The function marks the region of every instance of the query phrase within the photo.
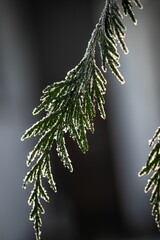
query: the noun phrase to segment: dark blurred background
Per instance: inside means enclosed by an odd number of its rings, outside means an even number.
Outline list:
[[[160,87],[159,74],[159,67],[160,36],[159,27],[160,17],[159,13],[160,1],[144,0],[144,11],[135,11],[138,22],[138,27],[133,25],[129,18],[123,19],[128,29],[126,41],[130,51],[128,56],[121,54],[121,71],[127,81],[122,87],[109,70],[105,76],[108,82],[106,98],[106,104],[107,120],[103,120],[97,115],[95,122],[95,135],[88,133],[89,144],[90,148],[87,154],[82,154],[75,143],[69,138],[67,143],[70,155],[73,162],[74,170],[72,175],[61,165],[54,148],[52,154],[54,177],[59,191],[56,195],[48,188],[51,203],[44,205],[46,213],[43,217],[42,239],[49,240],[105,240],[128,239],[158,239],[159,235],[152,216],[149,201],[150,194],[144,194],[143,190],[146,183],[147,178],[138,178],[138,172],[145,163],[149,152],[148,141],[160,123],[159,94]],[[31,115],[32,110],[38,104],[43,88],[55,81],[63,80],[67,72],[73,68],[82,58],[92,31],[99,18],[105,1],[90,0],[82,1],[41,1],[0,0],[0,148],[0,240],[34,240],[34,232],[32,228],[32,223],[28,219],[30,208],[27,204],[32,185],[24,191],[21,187],[23,178],[28,170],[25,164],[26,156],[35,144],[35,138],[24,142],[20,141],[21,136],[27,128],[40,118]]]

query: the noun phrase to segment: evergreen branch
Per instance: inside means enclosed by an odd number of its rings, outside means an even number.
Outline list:
[[[151,190],[151,193],[150,202],[152,206],[152,215],[154,216],[156,224],[160,231],[160,127],[159,127],[152,138],[149,142],[149,146],[153,147],[152,148],[151,152],[149,154],[146,164],[139,173],[139,176],[143,176],[152,173],[152,175],[148,181],[145,188],[145,192],[147,192]]]
[[[122,0],[122,5],[124,12],[125,15],[129,15],[129,16],[134,23],[135,24],[137,24],[137,21],[134,15],[133,10],[133,3],[141,9],[143,8],[143,7],[140,1],[138,0]]]
[[[30,218],[34,223],[35,234],[37,240],[40,240],[41,232],[40,228],[42,224],[41,216],[44,212],[41,202],[41,198],[47,202],[50,200],[42,184],[42,178],[47,178],[50,187],[56,192],[56,185],[54,181],[51,169],[50,152],[54,141],[55,142],[57,153],[64,166],[72,172],[73,168],[65,142],[65,134],[68,133],[71,138],[76,141],[83,154],[88,150],[87,129],[94,133],[94,118],[96,115],[96,107],[97,107],[103,120],[106,116],[104,107],[105,101],[106,86],[107,82],[103,74],[108,68],[109,68],[120,82],[124,84],[124,79],[119,70],[120,64],[120,56],[117,49],[117,43],[119,43],[125,54],[128,50],[124,40],[126,28],[122,22],[123,17],[116,0],[106,0],[105,5],[99,20],[92,34],[85,52],[84,56],[77,66],[68,72],[64,80],[59,82],[56,82],[48,86],[43,90],[43,94],[40,100],[40,104],[33,111],[34,116],[42,111],[45,111],[46,115],[27,130],[22,137],[22,140],[35,136],[39,136],[39,140],[31,152],[29,153],[27,161],[27,166],[33,165],[24,179],[24,188],[29,183],[35,183],[28,201],[29,205],[32,205],[32,209],[30,214]],[[122,1],[124,13],[129,15],[135,23],[134,15],[132,11],[132,4],[128,1]],[[99,46],[101,61],[101,68],[97,67],[95,56],[96,46]],[[139,8],[141,6],[138,0],[134,1]]]

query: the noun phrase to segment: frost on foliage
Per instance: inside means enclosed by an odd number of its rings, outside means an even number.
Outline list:
[[[129,15],[129,16],[136,26],[137,22],[137,21],[134,15],[133,10],[133,3],[141,9],[143,8],[143,7],[139,0],[122,0],[122,5],[125,15]]]
[[[87,131],[89,130],[94,134],[94,118],[96,115],[96,108],[104,120],[106,116],[104,107],[105,101],[106,86],[107,82],[104,77],[103,73],[109,68],[120,82],[124,84],[124,79],[119,70],[120,64],[119,62],[120,56],[117,50],[117,42],[125,53],[129,52],[124,40],[126,29],[122,22],[122,14],[116,0],[107,0],[100,18],[92,34],[83,58],[76,67],[69,71],[63,81],[53,83],[45,88],[41,97],[39,106],[34,109],[33,114],[35,115],[43,111],[47,114],[27,130],[22,137],[22,140],[34,136],[39,136],[39,140],[33,149],[28,155],[27,164],[31,168],[24,179],[24,188],[29,183],[33,182],[34,186],[30,196],[28,202],[32,207],[30,215],[30,220],[34,221],[34,227],[37,240],[40,240],[41,230],[40,230],[42,223],[41,216],[44,212],[41,202],[41,198],[48,203],[49,197],[42,183],[42,178],[47,178],[50,187],[56,192],[56,185],[54,181],[51,166],[50,153],[53,143],[55,143],[57,153],[64,166],[72,172],[73,168],[65,142],[65,134],[68,133],[71,138],[76,142],[83,153],[88,151]],[[142,7],[139,1],[122,0],[122,5],[123,13],[128,14],[135,23],[135,18],[132,10],[134,2],[138,7]],[[95,57],[96,46],[99,46],[101,61],[101,68],[98,67]]]
[[[152,206],[152,214],[155,218],[155,219],[157,226],[159,229],[160,231],[160,126],[156,131],[153,137],[149,142],[149,146],[153,147],[148,157],[147,163],[146,164],[142,169],[139,174],[139,176],[148,175],[148,174],[152,174],[150,178],[147,183],[146,187],[145,188],[145,192],[147,192],[151,190],[151,193],[150,202]]]

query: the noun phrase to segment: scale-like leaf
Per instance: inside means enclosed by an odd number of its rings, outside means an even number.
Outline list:
[[[145,166],[142,169],[139,174],[139,176],[147,175],[151,173],[152,173],[152,175],[148,181],[145,188],[145,192],[151,191],[150,204],[151,202],[152,208],[152,214],[155,218],[155,221],[160,231],[160,228],[160,184],[160,128],[158,128],[155,133],[153,137],[149,142],[149,145],[152,146],[152,149],[148,157],[148,159]]]
[[[41,216],[44,212],[44,210],[40,200],[49,201],[49,197],[43,186],[42,179],[46,178],[50,186],[55,192],[57,191],[51,168],[51,161],[50,154],[54,141],[57,153],[64,166],[72,172],[73,168],[66,144],[65,134],[67,133],[76,142],[83,153],[87,152],[89,147],[87,137],[87,130],[94,132],[94,118],[96,115],[96,105],[102,118],[106,118],[105,107],[105,100],[106,86],[107,82],[103,74],[109,67],[120,82],[124,84],[124,79],[119,70],[120,64],[120,56],[117,49],[117,41],[125,53],[128,51],[124,40],[126,28],[122,22],[122,14],[116,0],[106,0],[105,5],[99,20],[91,36],[84,56],[77,66],[68,72],[64,80],[59,82],[56,82],[46,87],[43,91],[42,97],[40,99],[40,103],[33,111],[34,116],[42,111],[46,114],[42,119],[38,121],[24,133],[21,140],[35,136],[39,136],[38,142],[28,156],[27,163],[28,166],[32,165],[30,170],[24,179],[24,188],[30,182],[34,182],[34,186],[30,196],[28,202],[32,207],[30,215],[30,221],[32,219],[35,231],[36,240],[40,240],[41,234],[41,227],[42,223]],[[129,15],[135,21],[131,2],[128,0],[123,0],[122,2],[124,13]],[[99,45],[101,60],[101,69],[96,65],[96,46]],[[141,6],[138,0],[135,0],[134,2],[139,8]]]

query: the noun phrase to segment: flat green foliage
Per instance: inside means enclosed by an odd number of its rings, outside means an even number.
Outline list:
[[[132,2],[133,3],[138,6],[138,7],[142,9],[142,5],[139,0],[122,0],[122,4],[124,11],[125,15],[129,15],[132,21],[136,24],[137,24],[137,20],[136,19],[133,12],[133,6]]]
[[[41,198],[48,203],[49,197],[42,184],[42,178],[47,178],[50,187],[56,192],[56,185],[53,178],[50,159],[50,153],[53,143],[55,143],[57,153],[64,166],[72,172],[73,168],[65,142],[65,136],[66,132],[76,142],[83,153],[88,151],[87,129],[94,133],[94,118],[96,115],[96,108],[98,108],[101,117],[105,119],[106,115],[104,110],[106,87],[107,82],[103,74],[109,67],[120,83],[124,83],[124,79],[119,70],[120,63],[119,62],[120,57],[117,48],[117,41],[125,53],[129,52],[124,41],[126,28],[122,22],[122,14],[116,0],[107,0],[99,20],[92,34],[83,58],[77,66],[67,73],[66,78],[62,81],[53,83],[44,89],[39,106],[34,109],[33,113],[34,115],[43,111],[47,114],[24,133],[21,140],[35,136],[39,136],[39,140],[28,156],[27,165],[32,167],[24,179],[24,188],[29,183],[34,183],[33,189],[29,198],[28,202],[32,207],[30,218],[34,223],[36,239],[39,240],[41,235],[41,227],[42,223],[41,216],[44,212],[41,202]],[[141,8],[141,5],[139,1],[122,0],[122,5],[125,15],[129,15],[134,22],[136,22],[132,9],[134,4]],[[98,68],[95,57],[95,51],[97,45],[99,46],[101,61],[101,68]]]
[[[153,148],[152,149],[148,157],[148,159],[146,164],[142,169],[139,174],[139,176],[142,176],[151,174],[151,176],[147,183],[146,187],[145,188],[145,192],[147,192],[151,190],[151,193],[150,202],[152,206],[152,214],[155,218],[156,223],[159,230],[160,230],[160,126],[156,131],[153,137],[149,142],[149,146]]]

